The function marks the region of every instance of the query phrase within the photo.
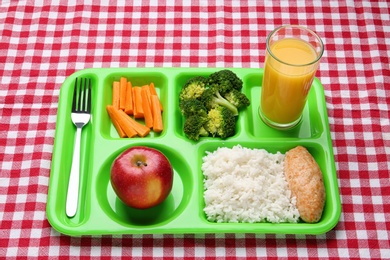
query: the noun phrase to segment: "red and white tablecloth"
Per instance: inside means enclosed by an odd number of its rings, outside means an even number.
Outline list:
[[[0,259],[26,259],[63,258],[79,256],[89,258],[101,257],[106,259],[126,257],[162,259],[175,257],[192,259],[209,257],[244,258],[300,258],[334,257],[348,259],[390,259],[390,253],[390,59],[390,4],[386,1],[199,1],[89,1],[78,4],[61,1],[0,0]],[[299,24],[315,30],[325,42],[325,51],[317,76],[324,85],[342,206],[340,221],[334,229],[322,235],[205,234],[97,236],[70,237],[59,233],[50,226],[45,214],[60,88],[66,78],[74,72],[85,68],[120,67],[179,67],[258,68],[263,66],[266,35],[274,28],[284,24]]]

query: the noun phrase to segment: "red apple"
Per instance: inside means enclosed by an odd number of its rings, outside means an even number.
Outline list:
[[[173,169],[167,157],[161,152],[153,148],[142,146],[136,146],[128,149],[119,155],[114,161],[111,167],[110,179],[113,189],[121,201],[131,207],[139,209],[146,209],[157,205],[163,202],[169,194],[172,188],[173,182]]]

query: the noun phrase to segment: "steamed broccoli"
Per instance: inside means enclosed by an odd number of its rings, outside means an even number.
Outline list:
[[[192,99],[198,99],[203,93],[206,88],[207,84],[207,79],[204,77],[200,76],[196,76],[188,80],[181,90],[179,97],[180,101]]]
[[[206,118],[207,116],[207,110],[203,103],[199,100],[195,99],[185,99],[187,100],[182,100],[179,105],[180,109],[180,110],[185,117],[190,117],[188,116],[197,115]]]
[[[189,139],[197,141],[197,139],[198,141],[200,136],[207,136],[210,134],[209,133],[204,127],[208,120],[207,118],[196,115],[193,115],[186,118],[184,125],[184,132]]]
[[[216,87],[212,87],[214,88],[209,88],[204,91],[201,97],[201,100],[207,109],[209,110],[219,105],[228,108],[235,116],[238,115],[238,111],[236,107],[231,103],[221,96],[220,92],[218,91]]]
[[[224,94],[224,98],[239,109],[250,105],[250,101],[245,94],[235,89],[232,90]]]
[[[212,73],[209,77],[208,80],[208,84],[212,87],[217,87],[218,90],[221,95],[223,95],[233,89],[235,89],[239,91],[241,90],[243,86],[243,82],[242,81],[235,73],[230,70],[226,69]]]
[[[209,77],[196,76],[188,80],[180,91],[179,102],[179,108],[185,119],[184,126],[184,132],[189,139],[198,140],[202,136],[209,136],[225,138],[235,135],[236,119],[239,109],[250,105],[250,101],[241,90],[243,86],[242,80],[233,72],[227,69],[212,73]]]
[[[217,106],[213,108],[208,112],[208,120],[203,127],[213,136],[218,136],[224,139],[228,137],[233,136],[235,133],[236,119],[233,113],[227,108],[223,106]]]

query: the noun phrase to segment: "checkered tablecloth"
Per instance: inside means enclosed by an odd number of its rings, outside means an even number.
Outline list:
[[[0,0],[0,259],[27,259],[62,258],[78,256],[92,258],[101,256],[106,259],[126,257],[158,259],[175,257],[192,259],[209,257],[248,258],[297,258],[338,257],[346,259],[390,259],[390,67],[390,4],[386,1],[224,1],[87,1],[83,4],[70,4],[66,1],[30,1]],[[342,204],[342,215],[335,229],[323,235],[214,234],[94,236],[70,237],[59,233],[50,226],[46,216],[46,207],[60,87],[66,78],[74,72],[86,68],[117,67],[183,67],[256,68],[263,67],[266,35],[274,28],[284,24],[299,24],[311,28],[322,37],[326,48],[317,76],[324,86]]]

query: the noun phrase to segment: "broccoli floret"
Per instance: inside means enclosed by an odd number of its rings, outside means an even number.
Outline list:
[[[238,114],[238,109],[250,105],[250,101],[244,94],[240,92],[243,86],[242,80],[232,71],[225,69],[211,74],[208,78],[200,76],[196,76],[188,80],[181,90],[179,98],[179,108],[185,119],[184,128],[184,132],[189,139],[198,140],[202,136],[207,136],[211,135],[215,137],[220,137],[224,139],[235,134],[236,122],[236,117]]]
[[[208,120],[207,118],[201,117],[197,115],[193,115],[187,118],[186,119],[184,125],[184,132],[189,139],[197,141],[202,136],[207,136],[210,134],[209,133],[204,127]]]
[[[208,84],[212,87],[217,87],[218,90],[221,95],[223,95],[233,89],[235,89],[239,91],[241,90],[243,86],[243,82],[242,81],[235,73],[230,70],[226,69],[212,73],[209,77],[208,80]]]
[[[193,115],[197,115],[202,117],[205,118],[207,117],[207,110],[203,103],[199,100],[195,99],[187,99],[189,100],[184,100],[179,103],[180,110],[185,117],[188,117]]]
[[[207,84],[207,79],[204,77],[200,76],[196,76],[188,80],[181,90],[179,97],[180,101],[192,99],[198,99],[203,93],[206,88]]]
[[[207,109],[209,110],[218,106],[223,106],[227,108],[232,112],[234,116],[238,115],[238,109],[232,104],[224,98],[223,98],[219,92],[216,88],[207,88],[203,93],[201,97],[201,100]]]
[[[236,119],[233,113],[227,108],[223,106],[216,106],[216,107],[210,110],[208,114],[208,120],[205,124],[204,127],[210,134],[214,136],[218,136],[224,139],[228,137],[233,136],[235,133],[236,123]]]
[[[250,105],[250,101],[245,94],[235,89],[232,90],[224,94],[224,98],[239,109]]]

